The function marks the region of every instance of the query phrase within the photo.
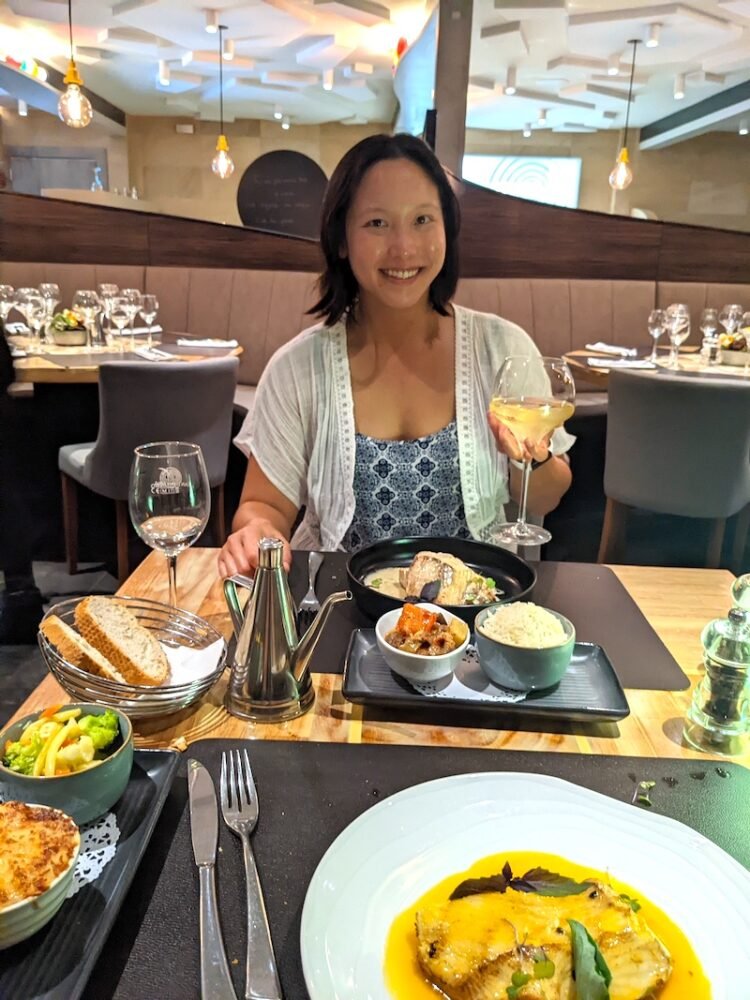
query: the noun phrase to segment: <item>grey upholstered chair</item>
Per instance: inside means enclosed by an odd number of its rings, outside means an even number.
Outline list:
[[[727,517],[740,513],[735,529],[734,561],[738,562],[746,540],[750,507],[750,383],[734,378],[717,379],[623,370],[610,373],[604,486],[607,502],[598,561],[617,561],[623,548],[628,507],[636,507],[667,514],[714,520],[705,565],[718,567]]]
[[[100,420],[97,441],[63,446],[60,450],[58,464],[61,472],[66,553],[69,573],[75,573],[77,568],[77,484],[116,501],[118,574],[121,582],[128,574],[128,503],[129,475],[135,446],[153,441],[180,440],[199,444],[203,451],[212,493],[213,525],[217,543],[222,545],[225,536],[223,484],[225,480],[230,442],[233,400],[239,362],[236,356],[196,362],[122,362],[102,365],[99,372],[99,398]]]

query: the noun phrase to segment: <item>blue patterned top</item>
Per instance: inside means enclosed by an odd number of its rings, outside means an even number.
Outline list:
[[[356,452],[353,488],[355,499],[355,513],[342,543],[346,551],[355,551],[372,543],[392,538],[418,536],[441,536],[470,538],[464,507],[460,477],[457,426],[454,419],[449,425],[434,434],[411,440],[380,440],[357,433],[355,437]]]

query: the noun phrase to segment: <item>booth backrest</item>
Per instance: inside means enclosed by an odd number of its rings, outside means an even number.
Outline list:
[[[63,305],[69,305],[76,289],[95,288],[101,282],[115,282],[120,288],[135,287],[155,294],[160,302],[159,322],[164,329],[205,337],[234,338],[243,346],[239,375],[239,383],[256,385],[265,365],[276,349],[315,321],[307,312],[315,300],[315,274],[296,271],[41,263],[0,261],[0,281],[20,288],[54,280],[60,285]],[[741,302],[750,310],[750,284],[717,284],[688,282],[615,281],[600,279],[572,280],[544,278],[462,278],[455,298],[458,303],[508,318],[526,329],[544,354],[556,355],[598,340],[625,345],[644,345],[650,342],[645,324],[650,309],[682,301],[690,306],[693,323],[691,341],[700,342],[698,327],[701,310],[709,305],[719,308],[727,302]]]

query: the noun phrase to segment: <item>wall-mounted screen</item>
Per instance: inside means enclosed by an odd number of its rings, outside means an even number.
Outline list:
[[[463,179],[508,195],[569,208],[578,208],[582,159],[574,157],[519,156],[466,154],[463,160]]]

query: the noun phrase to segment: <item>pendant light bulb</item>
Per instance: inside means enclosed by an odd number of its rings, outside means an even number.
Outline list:
[[[612,189],[616,191],[620,191],[624,190],[632,183],[633,177],[633,173],[629,163],[629,155],[626,147],[623,147],[619,154],[614,167],[609,176],[609,183]]]
[[[212,160],[211,166],[213,173],[223,180],[229,178],[233,173],[235,168],[234,163],[230,155],[227,140],[225,135],[221,134],[218,139],[216,148],[216,152]]]
[[[68,0],[69,44],[70,55],[68,69],[63,81],[67,88],[58,101],[58,113],[61,120],[68,126],[74,128],[84,128],[92,121],[92,109],[90,101],[81,90],[83,81],[78,71],[74,58],[72,15],[72,0]]]

